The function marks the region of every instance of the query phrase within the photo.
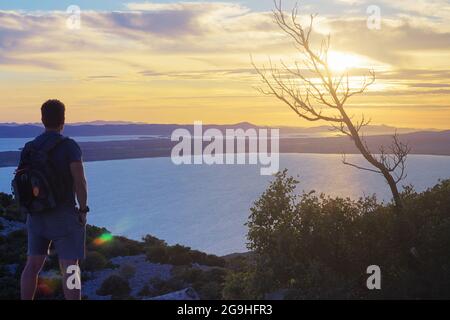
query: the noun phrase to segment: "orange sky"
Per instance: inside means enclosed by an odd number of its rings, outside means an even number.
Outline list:
[[[104,120],[123,120],[156,123],[192,123],[195,119],[207,123],[232,123],[247,121],[257,124],[306,126],[319,125],[300,120],[286,107],[272,98],[263,96],[255,90],[260,83],[251,66],[250,53],[258,66],[267,63],[269,57],[276,62],[282,59],[289,63],[297,59],[298,55],[287,37],[278,31],[267,10],[259,10],[230,2],[197,2],[199,3],[124,4],[123,10],[115,11],[81,11],[81,30],[71,30],[66,27],[67,13],[60,11],[0,11],[0,122],[39,122],[39,105],[48,98],[59,98],[67,104],[69,122]],[[450,129],[450,76],[449,59],[450,47],[449,4],[444,0],[438,0],[427,6],[423,2],[399,1],[395,2],[381,1],[382,24],[380,30],[369,30],[366,24],[365,0],[355,1],[332,0],[340,5],[338,10],[321,14],[321,7],[304,6],[305,13],[319,12],[316,28],[317,37],[331,32],[333,54],[329,62],[336,72],[347,70],[361,74],[363,69],[374,68],[377,72],[377,81],[364,96],[356,97],[347,105],[351,114],[364,114],[372,119],[372,124],[386,124],[401,127]],[[440,11],[434,4],[439,2],[443,6]]]

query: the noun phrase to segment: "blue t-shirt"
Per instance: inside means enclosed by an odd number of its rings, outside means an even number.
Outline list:
[[[73,185],[73,180],[70,168],[70,164],[74,162],[82,162],[82,152],[78,144],[73,139],[67,138],[66,140],[57,145],[51,154],[52,159],[55,164],[57,172],[64,177],[65,184],[67,184],[66,189],[65,201],[60,205],[73,207],[76,205],[75,196]],[[62,136],[61,134],[53,131],[46,131],[37,137],[31,142],[35,148],[40,149],[44,147],[45,145],[54,143],[56,139],[60,139]],[[24,153],[22,152],[20,161],[23,162],[24,158]]]

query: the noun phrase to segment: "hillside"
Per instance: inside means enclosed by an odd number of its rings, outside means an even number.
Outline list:
[[[284,171],[279,173],[250,210],[248,221],[248,247],[252,253],[230,255],[222,257],[207,254],[179,245],[169,246],[163,241],[147,234],[140,242],[113,235],[105,229],[93,226],[87,226],[87,259],[82,263],[83,299],[329,299],[450,299],[450,250],[450,180],[445,180],[419,194],[409,187],[401,195],[405,206],[400,215],[391,204],[380,203],[373,196],[354,201],[348,198],[333,198],[311,192],[294,195],[296,182]],[[17,212],[10,196],[0,193],[0,299],[17,299],[19,295],[19,278],[26,256],[26,235],[23,218]],[[56,257],[53,253],[40,276],[38,299],[62,299],[61,286]],[[367,268],[372,265],[378,265],[382,273],[382,288],[378,290],[367,290]]]
[[[112,235],[107,229],[87,225],[87,254],[86,259],[82,264],[83,298],[92,300],[123,299],[219,299],[228,270],[226,260],[216,256],[207,254],[179,245],[169,246],[164,241],[148,235],[140,241],[130,240],[124,237]],[[0,299],[19,299],[19,279],[26,257],[26,236],[24,218],[18,214],[10,196],[0,193]],[[37,299],[62,299],[61,282],[56,257],[53,252],[40,275]]]

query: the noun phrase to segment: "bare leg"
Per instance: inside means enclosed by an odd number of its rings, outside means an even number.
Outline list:
[[[78,264],[78,260],[60,260],[60,266],[62,275],[63,287],[64,295],[66,300],[81,300],[81,282]],[[69,279],[69,284],[67,283]],[[74,278],[77,277],[77,279]],[[78,283],[78,285],[75,284]]]
[[[46,260],[46,255],[40,256],[28,256],[27,259],[26,265],[22,273],[21,278],[21,300],[33,300],[34,298],[37,286],[39,272],[40,272]]]

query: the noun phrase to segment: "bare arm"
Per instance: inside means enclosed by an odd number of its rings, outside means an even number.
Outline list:
[[[87,196],[88,198],[87,189],[87,184],[84,172],[83,162],[74,162],[69,165],[74,182],[74,188],[78,204],[80,209],[84,210],[87,206]]]

